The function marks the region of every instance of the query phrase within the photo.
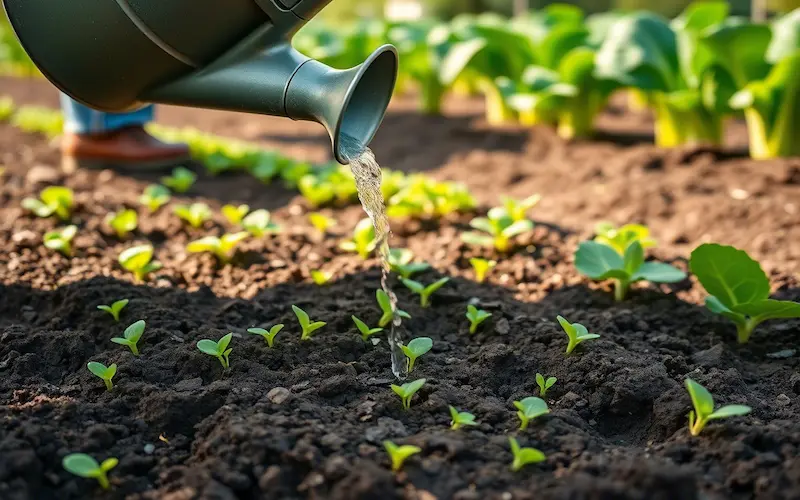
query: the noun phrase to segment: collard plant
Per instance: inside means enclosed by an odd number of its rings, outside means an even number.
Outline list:
[[[406,460],[410,457],[423,451],[419,447],[410,445],[397,445],[391,441],[388,440],[383,442],[384,447],[389,455],[391,463],[391,470],[394,472],[399,472]]]
[[[271,349],[274,345],[274,340],[278,333],[284,328],[284,324],[276,324],[268,330],[261,328],[249,328],[247,331],[248,333],[258,335],[262,337]]]
[[[323,236],[329,232],[329,230],[337,225],[337,221],[335,219],[331,218],[320,212],[313,212],[308,215],[309,221],[319,233]]]
[[[391,248],[389,254],[389,262],[392,272],[396,273],[404,279],[410,279],[415,274],[425,271],[430,268],[430,264],[424,263],[413,262],[414,256],[413,252],[410,250],[402,248]]]
[[[482,232],[473,231],[462,233],[462,240],[469,244],[493,248],[500,252],[509,252],[513,247],[513,239],[525,233],[532,231],[534,226],[533,222],[529,220],[514,221],[504,210],[496,210],[492,209],[486,217],[477,217],[470,222],[470,226]]]
[[[41,190],[39,199],[33,198],[25,198],[22,202],[22,207],[32,212],[38,217],[45,218],[55,215],[62,220],[69,220],[73,204],[73,191],[68,188],[60,186],[51,186]]]
[[[237,245],[251,235],[247,232],[243,231],[236,233],[226,233],[221,237],[209,236],[190,242],[187,246],[187,251],[191,253],[202,253],[207,252],[211,253],[223,264],[228,264],[235,255]]]
[[[444,277],[431,284],[426,286],[416,281],[409,279],[401,279],[402,283],[410,290],[414,293],[420,295],[420,305],[422,308],[426,308],[430,306],[430,302],[431,296],[449,281],[449,278]]]
[[[632,242],[638,241],[644,250],[656,246],[656,242],[650,235],[650,231],[646,226],[637,224],[626,224],[618,228],[612,224],[607,222],[601,222],[596,225],[595,230],[596,235],[594,241],[611,247],[621,255],[624,255],[625,251]]]
[[[190,205],[176,205],[174,208],[174,213],[181,219],[188,223],[194,228],[200,228],[205,222],[211,218],[212,214],[211,209],[205,203],[194,203]]]
[[[383,289],[378,289],[376,292],[376,298],[382,313],[378,326],[382,328],[385,327],[391,323],[397,318],[401,318],[410,319],[411,317],[408,313],[393,306],[389,296]]]
[[[411,405],[411,401],[413,397],[425,383],[427,379],[419,379],[414,381],[402,384],[400,386],[392,384],[391,387],[394,392],[400,397],[404,409],[409,410]]]
[[[408,360],[408,372],[413,371],[416,359],[430,351],[432,347],[433,343],[432,339],[425,337],[419,337],[412,340],[406,345],[401,346],[402,351],[406,356]]]
[[[547,392],[557,381],[557,377],[551,377],[545,378],[541,373],[537,373],[535,378],[540,391],[540,397],[545,398]]]
[[[497,265],[497,261],[493,260],[489,260],[480,258],[471,258],[470,263],[475,273],[475,279],[479,284],[485,281],[488,272],[492,269]]]
[[[155,213],[160,208],[169,202],[171,198],[171,195],[169,189],[159,184],[153,184],[146,187],[139,199],[140,204],[146,206],[151,213]]]
[[[103,380],[108,391],[112,391],[113,387],[113,378],[117,372],[117,364],[112,364],[107,367],[101,363],[97,362],[89,362],[87,365],[88,370],[97,377]]]
[[[229,223],[234,226],[237,226],[241,224],[243,218],[248,214],[250,210],[249,206],[245,204],[237,205],[227,204],[222,207],[221,212],[222,214]]]
[[[232,349],[228,347],[234,334],[228,333],[217,342],[207,339],[203,339],[197,342],[197,348],[203,353],[217,358],[225,371],[230,367],[229,359]]]
[[[184,167],[177,167],[172,172],[170,176],[162,177],[161,181],[163,185],[178,193],[184,193],[188,191],[195,182],[197,177],[195,173]]]
[[[96,309],[106,312],[113,317],[115,322],[119,322],[120,316],[121,311],[128,305],[130,299],[122,299],[117,301],[116,301],[110,305],[98,305]]]
[[[356,326],[361,335],[362,339],[366,342],[372,336],[383,331],[382,327],[371,328],[365,323],[354,315],[351,318]]]
[[[557,320],[568,337],[568,345],[566,349],[566,353],[567,355],[571,354],[578,345],[584,341],[598,339],[600,335],[589,333],[587,329],[584,325],[577,323],[571,323],[561,316],[557,316]]]
[[[243,229],[255,237],[259,238],[269,234],[278,234],[281,230],[281,226],[273,221],[270,212],[264,209],[258,209],[247,215],[243,218],[241,224]]]
[[[697,436],[709,421],[726,418],[734,416],[740,416],[749,414],[752,410],[749,406],[743,405],[728,405],[714,410],[714,400],[711,394],[701,385],[691,379],[686,378],[685,383],[686,388],[690,395],[694,409],[688,415],[690,432],[693,436]]]
[[[361,258],[366,260],[375,249],[377,244],[374,228],[369,218],[364,218],[356,226],[353,232],[353,239],[340,243],[340,248],[345,251],[357,253]]]
[[[457,430],[464,426],[474,426],[478,425],[473,414],[468,412],[459,412],[454,406],[449,406],[449,409],[451,417],[451,430]]]
[[[71,257],[73,252],[71,241],[77,233],[77,226],[71,225],[58,230],[46,232],[43,238],[43,243],[45,247],[57,251],[67,257]]]
[[[144,332],[147,323],[143,320],[139,320],[129,326],[124,330],[123,337],[117,337],[110,339],[114,343],[127,346],[130,349],[134,356],[139,356],[138,342],[141,338]]]
[[[527,397],[520,401],[514,401],[514,405],[518,410],[517,415],[520,420],[520,430],[526,430],[530,421],[550,412],[547,404],[543,399],[536,397]]]
[[[522,469],[525,465],[537,463],[540,463],[546,460],[544,453],[537,449],[528,447],[521,447],[516,439],[512,437],[509,437],[509,441],[513,457],[513,461],[511,467],[512,471],[516,472]]]
[[[62,461],[62,465],[65,470],[79,477],[96,479],[102,488],[106,490],[110,488],[110,484],[107,473],[112,469],[118,465],[118,458],[109,458],[99,463],[92,457],[86,454],[80,453],[66,455]]]
[[[476,334],[478,326],[482,323],[487,319],[493,315],[484,310],[479,309],[473,305],[467,305],[467,311],[466,316],[470,323],[469,334]]]
[[[115,213],[108,214],[105,220],[108,226],[114,231],[118,238],[123,239],[138,227],[138,215],[136,211],[131,209],[126,209]]]
[[[319,321],[313,322],[310,319],[309,315],[302,309],[292,304],[292,309],[295,314],[302,329],[301,340],[310,340],[314,332],[325,326],[328,323]]]
[[[137,280],[144,281],[149,274],[161,269],[162,266],[160,262],[152,260],[154,251],[153,247],[149,245],[141,245],[124,250],[120,255],[118,259],[121,266],[126,270],[133,273]]]

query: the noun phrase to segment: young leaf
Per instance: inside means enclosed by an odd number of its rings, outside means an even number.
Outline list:
[[[247,215],[250,209],[248,205],[244,204],[236,206],[236,205],[227,204],[222,207],[221,212],[224,217],[228,220],[231,225],[236,226],[242,223],[243,218]]]
[[[161,207],[170,201],[171,197],[169,189],[164,186],[157,184],[148,185],[139,199],[140,203],[148,208],[151,213],[155,212]]]
[[[260,328],[250,328],[246,331],[249,333],[258,335],[262,336],[265,340],[269,348],[273,347],[275,336],[284,328],[284,324],[277,324],[267,330]]]
[[[232,351],[228,346],[232,339],[233,333],[229,333],[216,342],[212,340],[204,339],[197,342],[197,348],[204,353],[216,357],[226,371],[229,367],[229,356]]]
[[[373,335],[383,331],[383,328],[378,327],[376,328],[371,328],[357,317],[353,315],[351,318],[355,324],[357,328],[361,334],[362,340],[366,341]]]
[[[72,249],[71,242],[77,232],[77,227],[73,225],[70,225],[59,230],[47,232],[44,236],[43,241],[44,246],[50,249],[58,251],[67,257],[72,257]]]
[[[66,455],[62,461],[62,465],[65,470],[79,477],[96,479],[102,488],[105,490],[109,489],[110,485],[107,475],[108,471],[114,468],[118,463],[118,459],[114,458],[105,459],[100,465],[93,457],[80,453]]]
[[[337,225],[337,223],[335,219],[328,217],[320,212],[311,212],[308,217],[311,224],[316,228],[319,233],[323,235],[327,234],[328,230],[333,227]]]
[[[748,414],[753,410],[749,407],[744,405],[731,405],[725,406],[714,411],[714,401],[712,396],[702,385],[688,378],[685,381],[685,386],[691,398],[694,409],[688,414],[690,433],[696,437],[710,420],[726,418],[733,416],[740,416]]]
[[[301,340],[310,340],[314,332],[327,324],[324,322],[312,322],[306,312],[300,308],[292,304],[292,308],[302,328]]]
[[[467,306],[467,311],[466,316],[470,323],[469,333],[472,334],[476,333],[478,327],[481,323],[493,315],[486,311],[478,309],[471,304]]]
[[[484,282],[488,271],[495,267],[497,263],[496,261],[477,258],[471,258],[470,263],[472,266],[475,273],[476,282],[480,283]]]
[[[281,231],[281,227],[271,220],[271,214],[269,211],[262,209],[257,209],[242,219],[242,227],[253,236],[258,238],[268,234],[276,234]]]
[[[65,221],[70,218],[73,201],[73,191],[68,188],[60,186],[51,186],[41,190],[39,199],[31,198],[25,198],[22,202],[22,207],[32,212],[39,217],[45,218],[54,214],[60,219]]]
[[[546,402],[542,399],[537,397],[527,397],[520,401],[514,401],[514,405],[518,410],[517,415],[521,423],[520,430],[524,430],[528,427],[529,421],[534,419],[542,415],[549,413],[549,409]]]
[[[420,303],[421,307],[426,308],[430,305],[430,296],[434,293],[448,282],[449,278],[445,277],[427,286],[427,287],[418,282],[408,279],[401,279],[404,285],[416,294],[420,295]]]
[[[145,320],[139,320],[126,328],[123,334],[123,338],[112,338],[111,341],[118,344],[127,346],[135,356],[139,356],[139,352],[137,344],[143,334],[146,324]]]
[[[197,177],[195,173],[183,167],[177,167],[172,172],[171,176],[162,177],[161,182],[166,186],[176,192],[180,193],[184,193],[189,190],[194,183]]]
[[[88,362],[87,367],[91,373],[103,380],[108,391],[113,390],[113,384],[112,380],[117,371],[117,364],[112,364],[107,367],[101,363],[95,362]]]
[[[474,426],[478,424],[475,421],[475,417],[473,414],[466,412],[460,412],[455,408],[453,406],[449,406],[449,409],[451,417],[451,430],[457,430],[463,426]]]
[[[543,375],[538,372],[535,377],[538,386],[540,390],[540,397],[545,398],[548,389],[552,387],[556,383],[557,379],[556,377],[550,377],[545,379]]]
[[[119,315],[122,310],[126,307],[129,302],[129,299],[122,299],[114,302],[111,306],[105,305],[101,305],[97,306],[97,309],[104,311],[110,314],[114,319],[117,323],[119,320]]]
[[[567,355],[573,352],[577,345],[585,341],[599,338],[600,335],[588,333],[587,328],[578,323],[571,323],[561,316],[559,315],[557,319],[562,328],[567,335],[569,340],[566,352]]]
[[[432,347],[433,341],[427,337],[419,337],[412,340],[406,345],[400,347],[408,359],[408,372],[413,371],[414,365],[417,358],[429,352]]]
[[[614,227],[611,223],[604,222],[598,224],[595,228],[596,237],[593,241],[612,247],[619,255],[624,255],[626,249],[633,241],[638,241],[644,249],[656,246],[655,240],[650,235],[650,231],[646,226],[637,224],[626,224],[619,228]]]
[[[516,472],[522,469],[525,465],[542,462],[546,460],[544,453],[537,449],[525,447],[526,448],[521,448],[517,440],[513,437],[509,437],[509,440],[513,457],[513,461],[511,467],[512,471]]]
[[[425,383],[427,379],[419,379],[412,382],[405,383],[400,386],[392,384],[391,387],[394,392],[401,398],[402,404],[404,409],[408,410],[410,409],[411,401],[414,395]]]
[[[149,274],[158,270],[162,267],[160,262],[152,260],[154,250],[152,246],[148,245],[141,245],[124,250],[120,255],[118,259],[121,266],[128,271],[133,273],[138,281],[144,281]]]
[[[391,323],[397,318],[402,318],[409,319],[411,318],[409,314],[402,310],[393,308],[389,295],[383,289],[378,289],[376,292],[376,299],[383,314],[379,321],[379,327],[385,327]]]
[[[353,233],[353,239],[340,243],[340,248],[345,251],[358,253],[362,259],[368,259],[371,253],[375,248],[377,244],[373,225],[369,218],[364,218],[356,226]]]
[[[391,462],[391,470],[394,472],[398,472],[402,467],[405,460],[411,456],[419,453],[422,451],[419,447],[408,445],[399,446],[390,441],[387,440],[383,442],[384,447],[389,455]]]
[[[173,210],[178,217],[187,222],[194,228],[201,228],[205,221],[210,219],[212,215],[211,209],[205,203],[194,203],[190,205],[176,205]]]
[[[126,209],[115,213],[109,214],[106,218],[106,222],[115,232],[120,239],[124,239],[127,235],[136,229],[138,225],[138,215],[136,211],[131,209]]]
[[[310,275],[315,284],[322,286],[328,283],[333,274],[319,270],[310,270]]]
[[[412,275],[429,269],[431,267],[426,263],[416,263],[412,262],[414,255],[410,250],[393,248],[390,251],[388,260],[392,271],[400,275],[404,279],[409,279]]]
[[[249,237],[249,233],[244,231],[236,233],[226,233],[220,238],[213,236],[206,237],[190,242],[187,246],[187,251],[191,253],[198,253],[209,252],[214,254],[221,263],[226,264],[230,262],[234,256],[236,251],[236,247],[240,242]]]

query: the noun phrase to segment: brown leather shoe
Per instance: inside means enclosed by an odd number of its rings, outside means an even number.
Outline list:
[[[64,171],[70,172],[79,167],[92,168],[104,168],[167,169],[190,159],[189,149],[186,145],[165,143],[148,134],[142,126],[132,126],[110,132],[95,134],[83,134],[65,133],[61,140],[62,164]]]

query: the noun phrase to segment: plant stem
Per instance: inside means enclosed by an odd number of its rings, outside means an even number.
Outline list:
[[[97,476],[97,480],[99,483],[102,489],[106,490],[109,489],[110,485],[107,475],[104,471],[101,474]]]
[[[112,391],[113,387],[113,384],[111,379],[104,379],[105,384],[107,389],[107,391]]]
[[[445,89],[443,85],[440,83],[435,75],[423,81],[420,90],[420,108],[423,113],[429,115],[441,115],[441,105]]]
[[[747,319],[742,323],[737,323],[737,337],[738,343],[743,344],[748,342],[753,330],[758,323],[757,319],[752,317]]]
[[[129,346],[134,356],[139,356],[139,352],[138,347],[135,343],[130,343]]]
[[[472,321],[469,331],[470,334],[475,334],[477,329],[478,324]]]
[[[622,280],[616,279],[613,280],[614,284],[614,295],[615,301],[620,302],[624,300],[628,290],[630,284]]]

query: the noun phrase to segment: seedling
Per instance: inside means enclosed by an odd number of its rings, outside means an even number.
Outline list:
[[[374,328],[371,328],[360,319],[353,315],[351,318],[355,324],[357,328],[361,334],[362,340],[367,341],[371,336],[383,331],[383,328],[378,327]]]
[[[726,418],[734,416],[741,416],[749,414],[752,410],[749,406],[743,405],[726,405],[714,411],[714,401],[712,395],[702,385],[688,378],[685,381],[685,386],[691,398],[694,410],[690,411],[688,415],[690,432],[692,436],[697,436],[709,421],[713,420]]]
[[[60,186],[51,186],[41,190],[39,199],[33,198],[25,198],[22,202],[22,207],[32,212],[37,216],[43,218],[47,218],[54,214],[62,220],[69,220],[73,203],[73,191],[68,188]]]
[[[243,231],[236,233],[226,233],[221,238],[214,236],[209,236],[190,242],[187,246],[187,251],[191,253],[199,253],[208,252],[213,253],[220,262],[224,264],[229,263],[235,254],[237,245],[249,236],[249,233]]]
[[[429,307],[431,295],[437,291],[449,281],[449,278],[445,277],[427,286],[427,287],[420,283],[409,279],[401,279],[404,285],[414,293],[420,295],[420,303],[421,307],[425,308]]]
[[[325,326],[327,324],[321,321],[313,322],[310,319],[308,314],[300,308],[292,304],[292,308],[302,328],[301,340],[310,340],[315,331]]]
[[[500,252],[508,252],[511,248],[511,241],[517,236],[531,231],[535,225],[529,220],[524,220],[514,221],[509,215],[499,215],[499,212],[494,212],[490,211],[489,216],[475,218],[470,222],[470,226],[487,234],[476,232],[468,232],[462,234],[462,240],[470,244],[493,248]]]
[[[376,292],[376,296],[378,304],[383,313],[378,324],[379,327],[385,327],[394,321],[396,317],[401,318],[410,319],[411,317],[407,312],[393,307],[392,303],[388,294],[383,289],[378,289]]]
[[[463,426],[474,426],[478,424],[475,421],[475,417],[473,414],[466,412],[460,412],[455,408],[453,406],[449,406],[449,409],[451,417],[451,422],[450,422],[452,430],[457,430]]]
[[[337,225],[337,221],[319,212],[311,212],[308,216],[310,223],[316,228],[319,233],[323,235],[327,234],[328,230],[333,227]]]
[[[278,234],[281,230],[281,226],[273,222],[272,223],[270,211],[262,209],[257,209],[242,219],[242,228],[254,236],[258,238],[268,234]]]
[[[267,344],[269,348],[272,348],[274,344],[274,340],[277,334],[284,328],[284,324],[276,324],[267,330],[260,328],[250,328],[246,331],[249,333],[259,335],[263,337]]]
[[[137,280],[144,281],[149,274],[158,270],[162,267],[161,263],[157,261],[152,261],[154,251],[152,246],[148,245],[141,245],[124,250],[120,255],[118,259],[121,266],[126,270],[133,273]]]
[[[137,344],[143,334],[146,324],[145,320],[139,320],[127,327],[124,331],[123,338],[116,337],[111,339],[111,341],[117,344],[128,346],[131,351],[135,356],[139,356],[139,352]]]
[[[516,439],[512,437],[509,437],[510,446],[513,456],[513,461],[511,467],[512,471],[516,472],[522,469],[525,465],[537,463],[540,463],[546,460],[544,453],[537,449],[528,447],[521,447]]]
[[[550,389],[557,381],[557,377],[548,377],[546,380],[543,375],[537,372],[535,379],[540,391],[540,397],[545,398],[548,389]]]
[[[478,327],[481,323],[493,315],[484,310],[479,309],[472,305],[467,305],[467,311],[466,316],[470,323],[469,333],[472,334],[476,333]]]
[[[79,477],[96,479],[102,488],[106,490],[110,488],[110,485],[107,474],[110,470],[117,466],[118,462],[118,458],[108,458],[99,464],[94,458],[86,454],[80,453],[73,453],[64,457],[62,461],[62,466],[66,471]]]
[[[408,357],[408,372],[413,371],[415,360],[419,357],[429,352],[432,347],[433,341],[427,337],[419,337],[412,340],[406,346],[401,346],[402,351]]]
[[[503,216],[508,216],[515,222],[527,220],[529,211],[538,204],[541,199],[540,194],[535,194],[520,200],[505,196],[501,196],[502,206],[493,208],[495,212],[489,214],[490,218],[497,218]]]
[[[627,248],[633,241],[638,241],[644,249],[656,246],[656,242],[650,235],[650,231],[646,226],[637,224],[627,224],[617,229],[611,224],[607,222],[603,222],[596,225],[595,230],[596,236],[594,241],[611,247],[621,255],[624,255]]]
[[[644,249],[638,239],[629,244],[622,257],[614,248],[594,241],[581,242],[575,254],[575,265],[578,271],[592,279],[597,280],[613,279],[614,285],[614,296],[617,301],[623,301],[632,283],[645,280],[657,283],[675,283],[683,280],[687,277],[684,272],[668,264],[655,262],[644,262]]]
[[[115,232],[120,239],[124,239],[128,234],[136,229],[138,225],[138,215],[136,211],[131,209],[126,209],[119,212],[109,214],[106,218],[106,222]]]
[[[404,279],[409,279],[412,275],[429,269],[431,267],[426,263],[414,263],[412,262],[414,255],[409,249],[396,249],[392,248],[390,251],[388,260],[392,271],[400,275]]]
[[[527,397],[520,401],[514,401],[513,404],[518,410],[517,415],[521,423],[519,430],[523,430],[527,429],[529,422],[538,417],[549,413],[549,409],[547,404],[543,399],[536,397]]]
[[[221,210],[222,214],[232,225],[237,226],[242,223],[243,218],[247,215],[250,209],[248,205],[244,204],[237,206],[229,204],[225,204]]]
[[[155,212],[170,201],[171,197],[169,189],[159,184],[153,184],[146,187],[139,199],[140,203],[148,208],[151,213]]]
[[[747,253],[734,247],[715,244],[704,244],[693,250],[690,261],[690,269],[710,295],[705,301],[707,308],[732,320],[737,328],[737,336],[739,344],[748,342],[754,329],[765,320],[800,317],[800,303],[770,299],[770,286],[769,279],[757,261],[753,260]]]
[[[571,323],[561,316],[559,315],[557,319],[562,328],[569,338],[566,354],[571,354],[577,345],[585,341],[599,338],[601,335],[588,333],[587,328],[581,324],[577,323]]]
[[[425,383],[427,379],[419,379],[412,382],[405,383],[400,386],[392,384],[391,388],[401,399],[404,410],[409,410],[411,405],[411,401],[414,395]]]
[[[389,455],[391,462],[391,470],[396,473],[401,469],[405,460],[412,456],[421,452],[422,451],[420,447],[409,445],[403,445],[399,446],[388,440],[383,442],[384,447]]]
[[[59,230],[47,232],[44,236],[43,241],[44,246],[50,249],[58,251],[67,257],[72,256],[72,249],[71,242],[77,232],[77,227],[74,225],[70,225]]]
[[[178,167],[172,170],[171,176],[163,177],[160,182],[174,191],[180,193],[184,193],[188,191],[194,183],[197,177],[195,173],[184,167]]]
[[[210,219],[212,215],[211,209],[205,203],[194,203],[190,205],[176,205],[174,208],[174,213],[180,218],[188,223],[195,228],[200,228],[204,223],[206,221]]]
[[[339,246],[344,251],[357,253],[363,259],[368,259],[372,251],[376,248],[377,242],[375,236],[374,228],[369,218],[364,218],[356,226],[353,233],[353,239],[341,242]]]
[[[87,367],[91,373],[103,380],[108,391],[113,390],[113,384],[112,380],[117,371],[117,364],[112,364],[107,367],[101,363],[95,362],[88,362]]]
[[[310,275],[315,284],[322,286],[328,283],[332,276],[332,273],[326,272],[319,270],[310,270]]]
[[[129,299],[123,299],[114,302],[110,306],[106,305],[98,305],[97,308],[98,309],[106,312],[112,316],[116,322],[119,322],[119,317],[120,313],[127,305],[129,303]]]
[[[497,262],[493,260],[489,260],[478,258],[471,258],[469,262],[472,266],[475,273],[475,278],[478,283],[484,282],[486,277],[487,273],[496,266]]]
[[[216,357],[226,371],[229,367],[229,356],[233,349],[228,347],[233,337],[233,333],[229,333],[216,342],[212,340],[204,339],[197,342],[197,348],[204,353]]]

